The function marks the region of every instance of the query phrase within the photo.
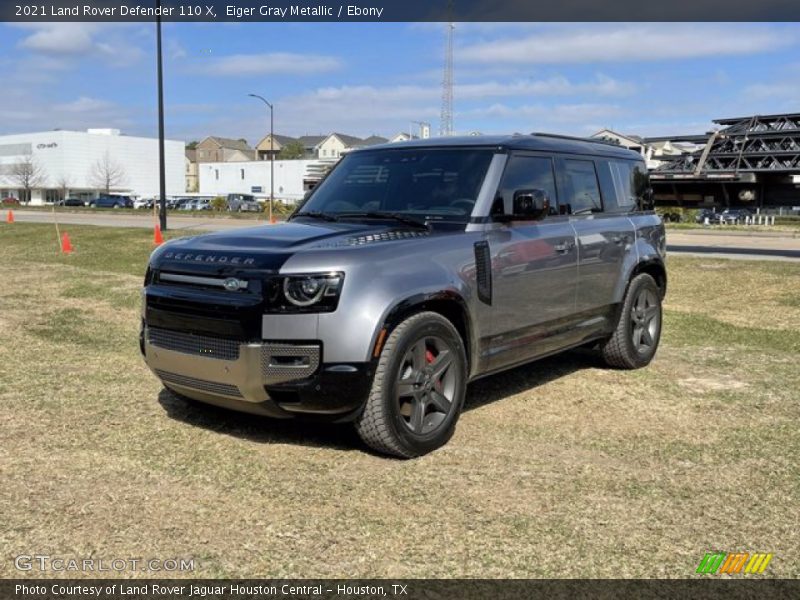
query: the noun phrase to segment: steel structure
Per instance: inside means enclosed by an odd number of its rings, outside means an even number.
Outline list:
[[[453,41],[455,24],[451,21],[447,26],[447,33],[445,61],[442,85],[442,97],[440,121],[440,136],[450,136],[454,134],[453,115],[453,88],[454,84],[453,75]]]
[[[723,128],[708,134],[702,147],[691,153],[675,158],[652,170],[653,178],[690,177],[701,179],[727,177],[735,178],[744,173],[758,173],[795,174],[800,173],[800,113],[745,117],[714,120]]]

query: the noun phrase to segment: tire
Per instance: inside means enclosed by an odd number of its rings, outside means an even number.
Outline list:
[[[630,282],[625,296],[614,333],[601,347],[601,356],[609,366],[624,369],[635,369],[643,367],[650,363],[656,352],[660,339],[663,320],[660,291],[653,277],[646,273],[642,273],[633,278]]]
[[[431,312],[422,312],[407,318],[391,332],[382,351],[365,408],[355,423],[356,430],[366,444],[377,451],[403,458],[414,458],[430,452],[444,445],[452,436],[463,406],[467,378],[466,355],[462,339],[453,325],[441,315]]]

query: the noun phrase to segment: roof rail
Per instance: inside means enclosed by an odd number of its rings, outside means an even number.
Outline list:
[[[587,137],[582,137],[559,134],[540,132],[532,132],[530,135],[542,137],[546,137],[569,140],[597,143],[618,147],[622,147],[619,143],[612,141],[599,138]]]

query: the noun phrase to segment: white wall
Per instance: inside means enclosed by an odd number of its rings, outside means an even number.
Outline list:
[[[144,197],[158,195],[159,188],[158,139],[149,138],[70,131],[53,131],[35,133],[0,136],[0,165],[7,166],[19,162],[23,153],[13,145],[27,146],[47,177],[46,183],[41,188],[57,189],[60,176],[67,175],[70,190],[79,191],[97,190],[97,186],[92,180],[92,171],[97,162],[104,158],[107,151],[112,160],[123,168],[125,174],[124,181],[116,191]],[[165,140],[165,165],[166,191],[168,195],[181,195],[185,190],[184,141]],[[19,186],[12,179],[0,171],[0,189],[15,190]],[[44,193],[34,191],[32,201],[41,203]]]
[[[203,194],[224,195],[231,193],[242,193],[253,194],[258,197],[269,197],[270,189],[270,161],[250,161],[235,163],[202,163],[198,165],[199,192]],[[303,180],[306,176],[308,166],[319,162],[315,160],[274,160],[275,184],[274,191],[276,199],[297,200],[304,196]],[[252,192],[252,187],[261,187],[261,192]]]

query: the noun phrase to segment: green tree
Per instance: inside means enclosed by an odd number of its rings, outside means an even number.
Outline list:
[[[305,149],[302,143],[298,141],[292,141],[282,147],[276,156],[280,160],[291,160],[304,158],[303,157],[305,153]]]
[[[227,210],[227,199],[222,196],[217,196],[210,201],[210,205],[212,210],[220,212]]]

